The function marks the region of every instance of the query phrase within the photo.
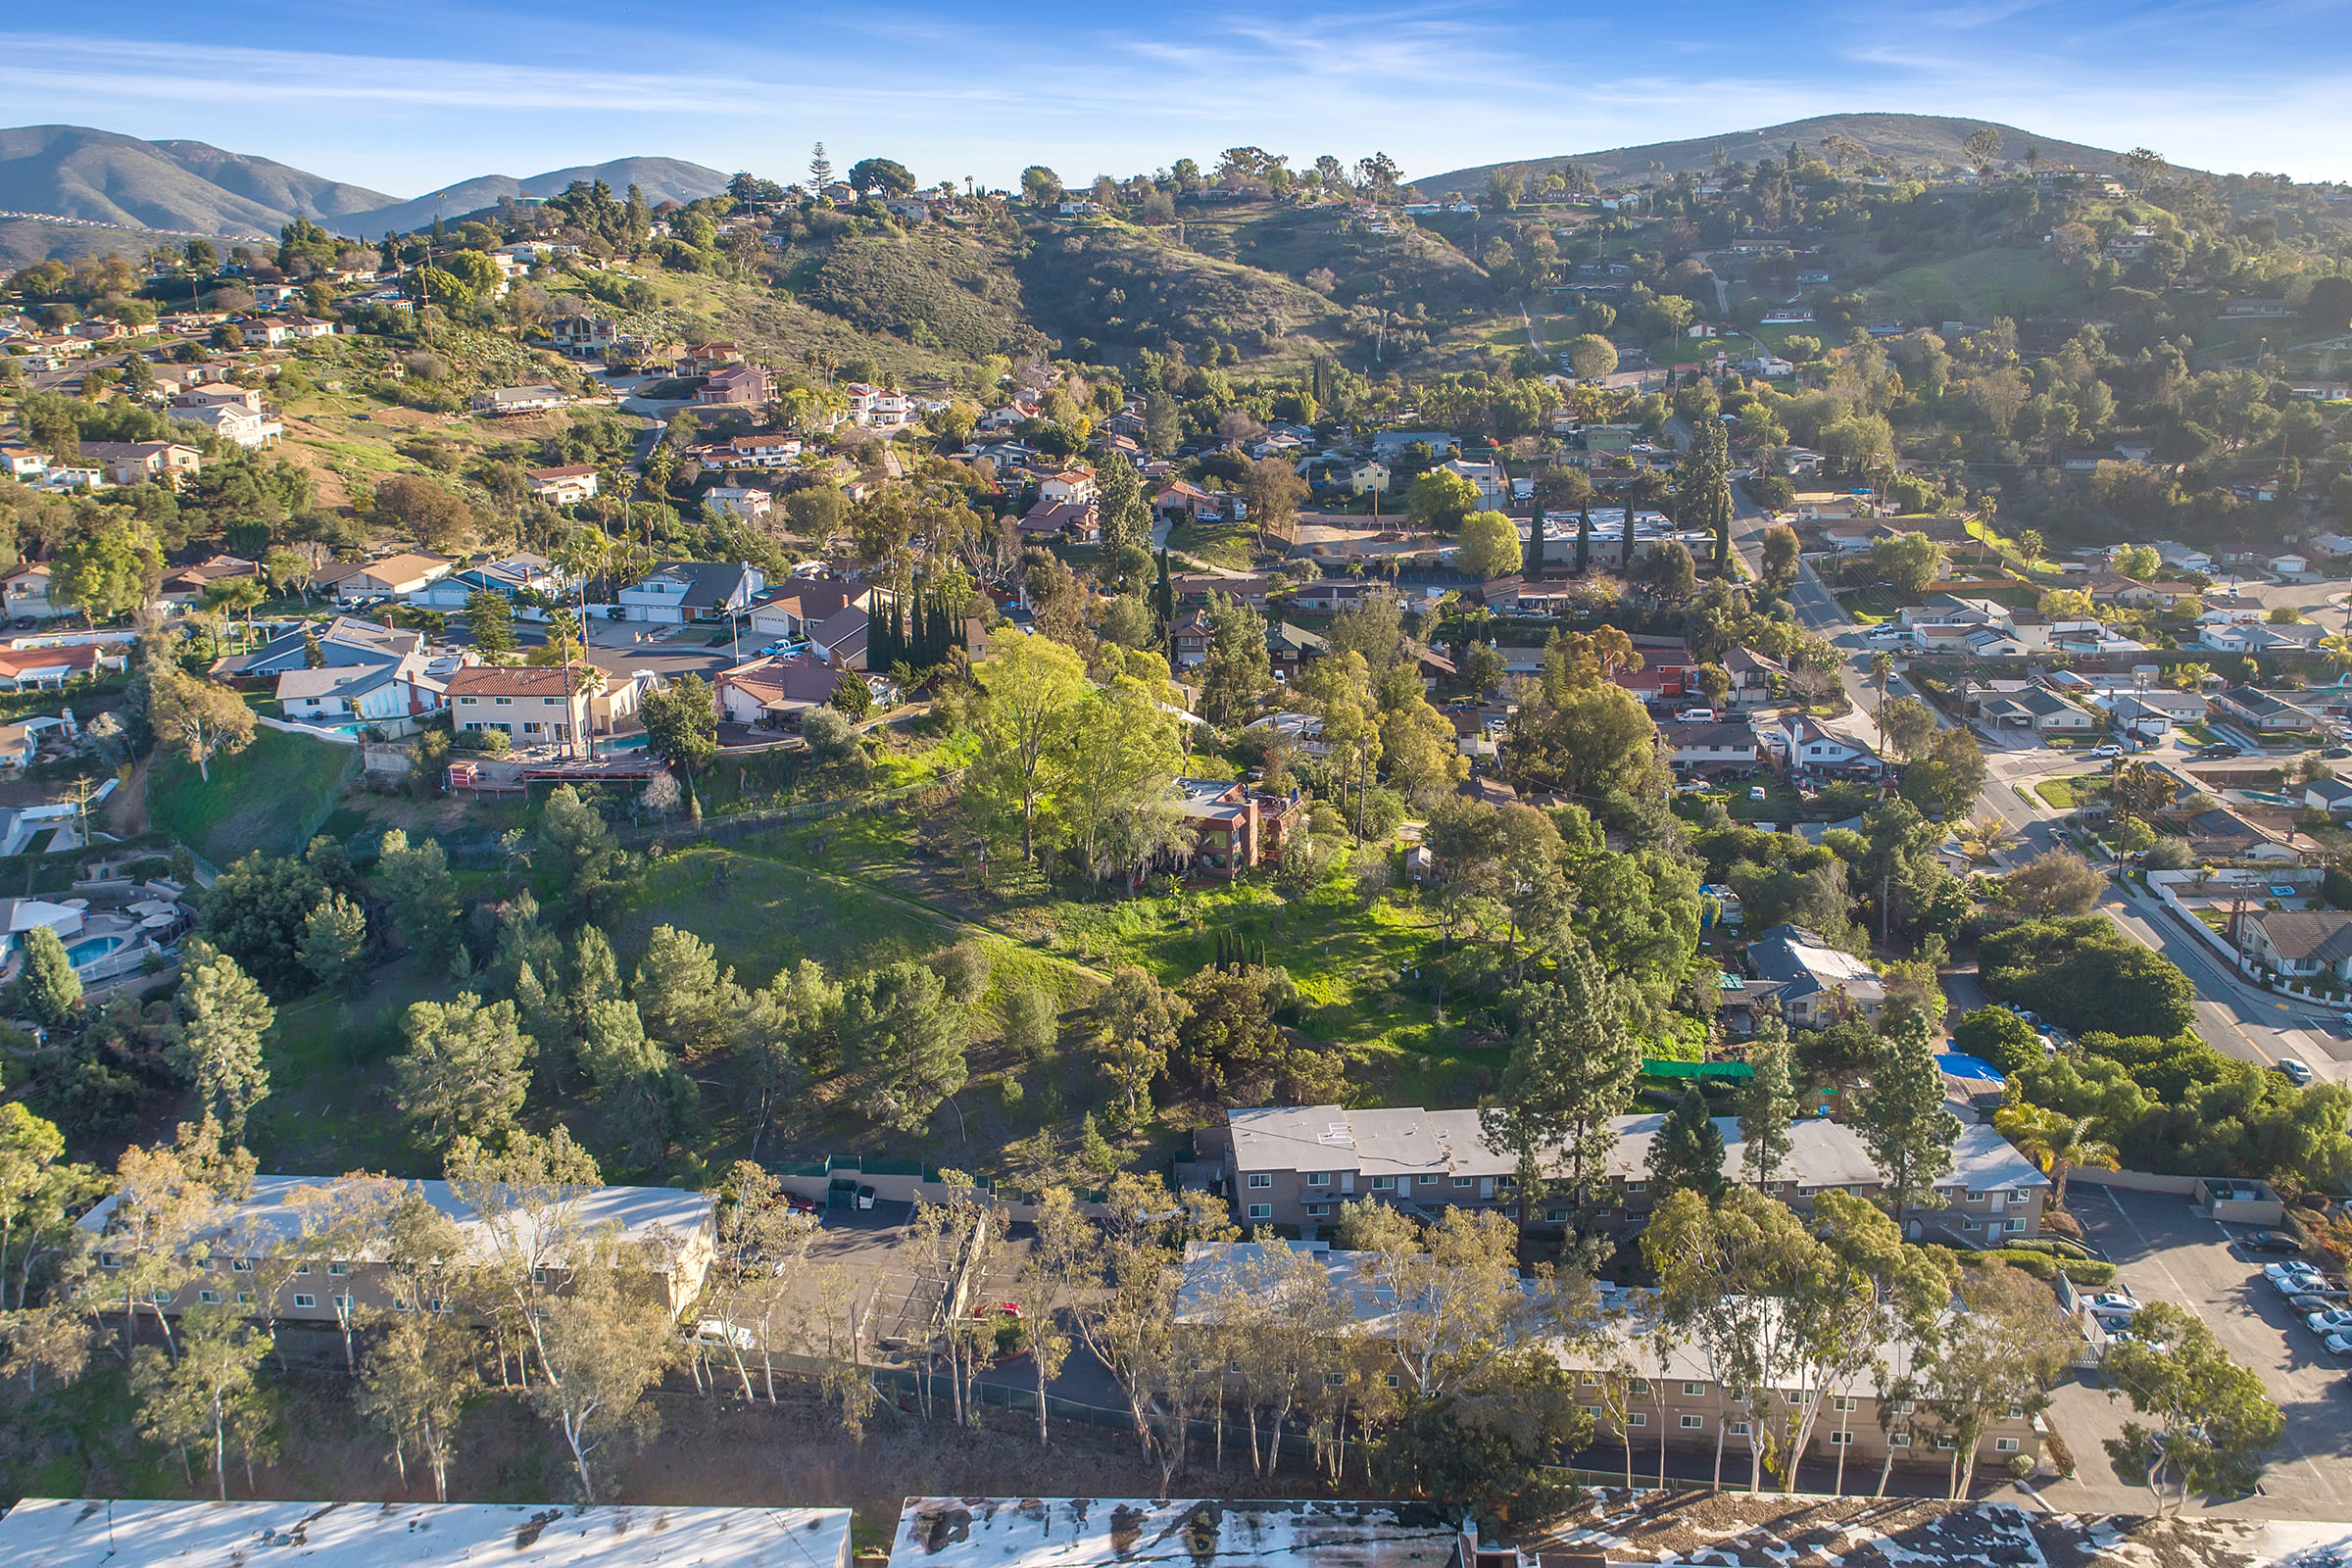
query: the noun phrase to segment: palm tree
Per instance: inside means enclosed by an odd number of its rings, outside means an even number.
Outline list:
[[[2319,646],[2340,682],[2346,669],[2352,667],[2352,636],[2337,634],[2323,638]]]
[[[2064,1207],[2068,1177],[2075,1166],[2111,1170],[2119,1168],[2119,1153],[2114,1145],[2095,1139],[2096,1117],[2075,1116],[2044,1107],[2022,1103],[2002,1108],[1995,1113],[1994,1127],[2024,1154],[2049,1173],[2053,1183],[2052,1207]]]

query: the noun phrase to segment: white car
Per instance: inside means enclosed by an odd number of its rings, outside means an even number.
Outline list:
[[[2264,1274],[2277,1292],[2283,1297],[2324,1289],[2324,1277],[2319,1270],[2307,1264],[2272,1264],[2265,1267]]]
[[[2352,1309],[2340,1308],[2328,1308],[2311,1312],[2305,1319],[2307,1327],[2315,1333],[2324,1334],[2352,1330]]]
[[[2277,1070],[2297,1086],[2310,1086],[2315,1080],[2316,1074],[2310,1066],[2296,1058],[2281,1058],[2276,1064]]]
[[[2340,1331],[2328,1334],[2323,1341],[2324,1347],[2332,1353],[2339,1355],[2352,1354],[2352,1331]]]
[[[730,1328],[718,1319],[703,1319],[698,1322],[691,1338],[694,1343],[706,1346],[725,1348],[731,1344],[735,1349],[754,1349],[757,1345],[756,1337],[750,1328],[741,1326]]]
[[[2087,755],[2094,759],[2120,758],[2123,754],[2122,748],[2118,745],[2110,743],[2095,747]]]
[[[2141,1304],[2126,1292],[2116,1291],[2095,1296],[2085,1302],[2086,1309],[2094,1313],[2132,1314],[2141,1309]]]

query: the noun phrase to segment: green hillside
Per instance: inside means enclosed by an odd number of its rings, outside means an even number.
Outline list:
[[[209,781],[186,760],[159,753],[148,774],[147,805],[153,825],[187,844],[215,865],[223,867],[252,850],[281,856],[298,852],[333,808],[344,777],[360,763],[359,749],[260,727],[245,752],[212,760]]]
[[[1432,196],[1455,189],[1472,195],[1485,189],[1491,174],[1500,172],[1516,176],[1560,172],[1572,162],[1602,182],[1688,171],[1709,172],[1719,164],[1785,158],[1790,141],[1818,154],[1826,137],[1840,136],[1860,143],[1873,155],[1906,164],[1963,165],[1962,145],[1972,133],[1989,126],[2003,139],[1998,161],[2023,161],[2030,146],[2046,162],[2103,171],[2116,169],[2118,154],[1990,121],[1900,114],[1838,114],[1684,140],[1495,163],[1414,177],[1417,187]]]
[[[1936,263],[1909,268],[1882,278],[1873,293],[1883,294],[1910,319],[1986,321],[1996,316],[2024,317],[2084,298],[2083,285],[2041,250],[1999,248],[1978,251]]]

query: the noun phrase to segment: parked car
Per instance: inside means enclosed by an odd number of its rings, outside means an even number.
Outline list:
[[[814,1215],[820,1212],[820,1205],[813,1200],[798,1194],[789,1193],[784,1196],[784,1202],[791,1213]]]
[[[2324,1278],[2318,1269],[2308,1264],[2285,1263],[2268,1265],[2264,1270],[2265,1277],[2282,1298],[2326,1289]]]
[[[2334,746],[2325,749],[2321,754],[2323,758],[2331,760],[2339,760],[2352,759],[2352,747]]]
[[[2323,1334],[2352,1329],[2352,1309],[2342,1308],[2323,1308],[2309,1313],[2305,1319],[2306,1324],[2313,1332]]]
[[[2092,748],[2088,756],[2093,759],[2120,758],[2123,754],[2123,748],[2118,744],[2108,743]]]
[[[2299,1294],[2285,1298],[2287,1305],[2297,1313],[2306,1315],[2328,1309],[2329,1304],[2326,1298],[2320,1296],[2305,1294]]]
[[[2265,1230],[2251,1233],[2238,1239],[2237,1244],[2241,1250],[2254,1253],[2298,1254],[2302,1251],[2301,1244],[2294,1237],[2276,1230]]]
[[[1680,710],[1676,715],[1677,720],[1683,722],[1713,722],[1717,716],[1715,710],[1710,708],[1690,708]]]
[[[2085,1307],[2094,1313],[2118,1313],[2128,1315],[2139,1311],[2142,1305],[2127,1292],[2116,1291],[2101,1294],[2090,1298],[2084,1303]]]
[[[689,1337],[694,1344],[741,1349],[756,1348],[756,1337],[750,1328],[741,1326],[730,1328],[719,1319],[701,1319]]]
[[[2315,1082],[2316,1074],[2310,1066],[2296,1058],[2281,1058],[2275,1064],[2276,1070],[2297,1086],[2307,1086]]]
[[[2323,1344],[2328,1350],[2338,1355],[2352,1354],[2352,1331],[2339,1331],[2329,1333],[2324,1337]]]

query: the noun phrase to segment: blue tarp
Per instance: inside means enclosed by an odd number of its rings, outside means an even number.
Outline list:
[[[1936,1059],[1939,1066],[1946,1075],[1959,1078],[1984,1081],[1996,1085],[2005,1084],[2005,1077],[1992,1063],[1971,1055],[1955,1053],[1937,1054]]]

